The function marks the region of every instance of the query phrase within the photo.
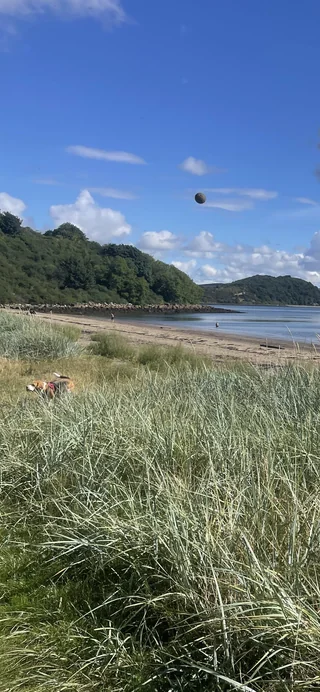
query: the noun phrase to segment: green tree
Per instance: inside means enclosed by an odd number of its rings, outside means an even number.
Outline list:
[[[79,256],[71,256],[64,260],[61,265],[62,275],[62,284],[64,288],[82,289],[85,290],[89,289],[95,284],[93,269],[91,262]]]
[[[120,296],[129,302],[138,303],[139,301],[138,297],[141,291],[139,281],[135,271],[123,257],[114,257],[111,261],[109,267],[109,275],[108,279],[110,288],[115,290]]]
[[[103,246],[102,251],[105,256],[114,257],[123,257],[124,259],[131,260],[136,270],[137,276],[145,278],[148,283],[152,283],[154,261],[152,257],[142,252],[132,245],[123,245],[110,244]]]
[[[10,236],[14,236],[20,234],[21,228],[22,220],[15,216],[9,212],[0,213],[0,230],[5,234]]]
[[[44,234],[22,227],[20,219],[7,213],[0,216],[0,302],[46,302],[71,303],[79,301],[126,302],[137,304],[167,302],[198,302],[201,290],[189,277],[170,265],[155,260],[131,245],[117,245],[113,244],[102,246],[95,242],[88,241],[82,231],[72,224],[64,224],[53,231],[49,230]]]
[[[61,237],[72,240],[78,240],[85,241],[86,237],[84,233],[76,226],[70,223],[64,223],[52,232],[52,237]]]
[[[171,265],[167,265],[162,262],[156,261],[153,272],[154,276],[152,287],[154,292],[161,295],[166,303],[195,303],[201,300],[203,292],[201,288],[195,285],[193,281],[185,274]]]

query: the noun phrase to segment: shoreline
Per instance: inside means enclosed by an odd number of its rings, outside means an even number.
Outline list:
[[[50,323],[60,325],[71,324],[81,329],[82,341],[88,343],[92,335],[101,332],[121,334],[133,345],[146,345],[171,346],[180,344],[186,348],[191,349],[196,353],[210,358],[217,363],[237,361],[249,362],[258,365],[275,365],[299,361],[320,361],[320,347],[306,344],[301,344],[288,340],[265,339],[257,337],[237,335],[222,333],[218,330],[213,333],[201,330],[190,330],[183,328],[158,326],[153,324],[139,323],[127,320],[123,322],[112,321],[99,316],[70,315],[54,313],[39,313],[38,318]]]
[[[193,304],[168,304],[170,303],[145,305],[121,304],[87,303],[70,305],[46,304],[24,304],[0,304],[1,309],[18,312],[27,312],[34,311],[38,314],[56,314],[85,316],[89,317],[99,315],[107,317],[114,313],[127,315],[130,314],[141,315],[152,314],[156,315],[193,314],[201,313],[212,314],[241,314],[243,311],[231,308],[224,308],[213,305]]]

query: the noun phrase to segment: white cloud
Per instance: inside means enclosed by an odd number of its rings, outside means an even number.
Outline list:
[[[20,199],[14,197],[3,191],[0,195],[0,211],[5,212],[9,212],[19,217],[22,215],[26,208],[26,204]]]
[[[140,157],[134,154],[128,152],[120,151],[107,151],[99,149],[92,148],[80,145],[73,146],[67,146],[67,152],[83,158],[108,161],[131,164],[142,165],[147,163]]]
[[[132,192],[113,188],[95,187],[89,189],[89,191],[97,194],[107,198],[120,199],[129,200],[133,200],[137,198]]]
[[[305,251],[303,255],[302,265],[306,270],[311,271],[320,271],[320,233],[318,230],[313,236],[311,240],[310,245]]]
[[[194,158],[195,157],[190,156],[181,163],[179,167],[184,171],[193,175],[202,176],[208,174],[212,172],[220,172],[219,169],[211,167],[202,160]]]
[[[221,251],[226,247],[224,244],[215,241],[214,236],[210,232],[202,231],[198,236],[194,237],[190,243],[185,247],[184,252],[188,255],[194,257],[203,257],[209,258],[213,257],[214,253]]]
[[[264,189],[256,188],[211,188],[204,191],[225,195],[234,195],[248,197],[254,200],[265,201],[277,198],[279,194],[275,191],[269,191]]]
[[[263,246],[255,248],[237,248],[230,246],[225,253],[221,253],[217,261],[214,265],[205,264],[197,269],[197,277],[200,282],[214,278],[214,282],[228,282],[257,274],[266,274],[276,276],[289,274],[295,277],[299,277],[316,283],[320,281],[320,261],[318,265],[318,272],[306,271],[303,266],[303,255],[298,253],[292,253],[282,250],[276,250],[267,246]]]
[[[204,278],[211,279],[216,279],[218,272],[218,270],[214,267],[210,265],[206,264],[202,266],[200,270],[200,277],[202,274],[203,280]]]
[[[301,204],[308,205],[316,206],[318,203],[313,200],[309,198],[303,197],[296,197],[295,200]]]
[[[71,204],[59,205],[51,206],[50,213],[57,227],[64,222],[69,222],[77,226],[84,231],[89,239],[102,243],[107,243],[112,237],[119,237],[130,234],[131,230],[131,226],[127,223],[125,217],[121,212],[108,208],[102,208],[97,205],[88,190],[83,190],[80,194],[75,203]]]
[[[186,262],[180,261],[173,261],[172,264],[173,265],[178,269],[190,275],[195,268],[197,264],[196,260],[191,260]]]
[[[213,282],[229,282],[257,274],[266,274],[274,276],[285,275],[291,275],[320,285],[320,231],[314,234],[307,249],[293,252],[282,249],[275,249],[267,245],[262,245],[257,247],[241,244],[230,245],[216,240],[212,233],[205,231],[201,232],[187,243],[169,231],[163,231],[159,233],[145,233],[139,246],[149,251],[156,256],[169,256],[172,264],[188,274],[198,283]],[[211,262],[202,262],[211,258]]]
[[[320,231],[313,236],[309,248],[304,252],[290,252],[286,250],[278,250],[265,245],[257,247],[238,245],[223,245],[221,250],[217,249],[214,258],[214,262],[202,264],[198,261],[196,266],[192,266],[188,272],[199,283],[212,282],[229,282],[257,274],[265,274],[274,276],[289,275],[307,280],[319,285],[320,281]]]
[[[0,0],[0,14],[11,16],[23,17],[34,14],[41,14],[47,11],[51,11],[61,15],[71,15],[81,17],[92,17],[105,19],[116,26],[122,23],[126,20],[126,15],[120,0]]]
[[[142,236],[139,242],[139,247],[143,250],[147,251],[158,256],[163,252],[175,250],[179,245],[180,242],[178,237],[171,232],[166,230],[163,230],[159,232],[145,232]]]
[[[175,266],[190,275],[197,283],[212,282],[228,282],[257,274],[267,274],[275,276],[289,274],[320,285],[320,231],[314,234],[307,249],[292,252],[284,249],[275,249],[267,245],[262,245],[257,247],[241,244],[230,244],[219,242],[211,232],[203,231],[187,242],[170,231],[144,233],[138,246],[158,257],[165,256]],[[208,259],[212,262],[202,262]]]

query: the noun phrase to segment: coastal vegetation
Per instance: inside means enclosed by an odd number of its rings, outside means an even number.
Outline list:
[[[81,230],[72,224],[66,223],[53,230],[40,233],[22,225],[21,220],[8,212],[0,213],[0,303],[53,303],[68,304],[92,301],[97,303],[104,302],[142,304],[165,303],[195,304],[201,302],[203,291],[187,275],[175,267],[156,260],[131,245],[100,244],[96,242],[89,241]]]
[[[1,521],[0,576],[0,692],[232,692],[297,692],[319,688],[320,639],[319,534],[320,519],[319,416],[320,373],[317,367],[297,365],[264,370],[249,365],[225,366],[195,358],[188,361],[183,348],[131,347],[114,334],[97,336],[89,344],[77,342],[78,333],[56,330],[61,349],[57,352],[50,325],[39,324],[37,318],[0,313],[0,333],[6,333],[0,364],[0,499]],[[33,377],[51,378],[53,369],[69,374],[77,384],[74,396],[48,403],[24,390]],[[18,349],[19,331],[31,346],[29,354]],[[34,333],[44,343],[47,330],[46,348],[37,350],[31,339]]]
[[[231,283],[219,284],[203,284],[204,294],[204,300],[206,303],[221,304],[233,304],[237,305],[242,304],[289,305],[301,305],[305,306],[316,305],[320,305],[320,289],[310,282],[289,276],[282,276],[276,277],[264,275],[256,275],[248,278],[238,280]]]
[[[153,258],[132,245],[101,244],[88,240],[80,229],[67,222],[55,229],[40,233],[22,225],[22,221],[8,212],[0,213],[0,304],[62,305],[111,304],[158,307],[168,304],[182,309],[184,305],[193,305],[200,309],[201,304],[212,304],[320,305],[320,289],[311,283],[289,276],[277,277],[258,275],[230,283],[196,285],[190,277],[175,267]]]

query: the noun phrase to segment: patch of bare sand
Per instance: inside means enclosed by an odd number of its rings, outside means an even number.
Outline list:
[[[200,355],[209,356],[216,362],[231,361],[244,361],[264,365],[280,364],[285,362],[302,361],[314,362],[320,360],[320,348],[298,345],[291,341],[273,340],[268,341],[256,338],[231,335],[220,332],[218,329],[211,333],[170,327],[165,327],[132,321],[112,321],[107,318],[87,316],[52,314],[40,314],[39,317],[54,324],[69,324],[77,326],[81,329],[83,341],[89,341],[91,335],[100,332],[122,333],[130,343],[138,345],[143,344],[172,345],[180,343],[185,347],[192,350]],[[278,348],[269,348],[274,345]]]

